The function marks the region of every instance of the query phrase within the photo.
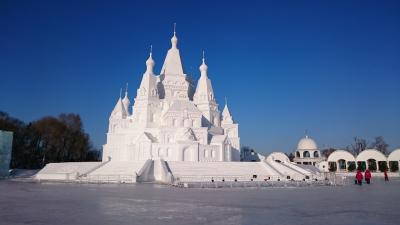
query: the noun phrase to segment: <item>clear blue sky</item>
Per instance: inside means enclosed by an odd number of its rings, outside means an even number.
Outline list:
[[[95,146],[100,148],[105,141],[109,115],[119,95],[119,89],[129,82],[131,99],[133,99],[145,68],[145,61],[148,56],[149,44],[153,44],[156,72],[160,71],[166,52],[170,46],[173,24],[177,22],[177,34],[186,72],[198,80],[201,51],[205,50],[209,73],[221,110],[226,95],[235,120],[240,123],[241,145],[249,145],[262,152],[280,150],[288,152],[293,150],[306,129],[320,146],[346,147],[355,136],[370,139],[381,134],[390,145],[390,150],[400,146],[400,1],[233,1],[195,1],[188,3],[177,1],[4,1],[0,3],[0,109],[25,121],[35,120],[47,115],[57,115],[64,112],[71,112],[80,114]]]

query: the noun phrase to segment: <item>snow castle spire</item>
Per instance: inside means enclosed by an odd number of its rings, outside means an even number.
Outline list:
[[[171,39],[171,48],[169,49],[163,65],[161,70],[161,74],[168,75],[182,75],[184,74],[183,70],[182,61],[180,55],[179,49],[177,47],[178,39],[176,35],[176,25],[174,22],[174,29],[173,36]]]
[[[149,57],[146,61],[146,73],[153,74],[154,74],[153,71],[155,63],[152,57],[152,45],[150,45],[150,50]]]
[[[174,23],[174,28],[173,37],[171,39],[171,46],[172,44],[171,48],[177,49],[177,44],[178,40],[176,36],[176,23]]]
[[[130,100],[129,101],[128,92],[128,83],[126,84],[125,95],[122,101],[122,102],[127,113],[128,116],[129,114]]]
[[[201,63],[201,66],[199,67],[201,74],[201,76],[207,76],[207,73],[208,67],[205,63],[205,54],[203,49],[202,65]]]

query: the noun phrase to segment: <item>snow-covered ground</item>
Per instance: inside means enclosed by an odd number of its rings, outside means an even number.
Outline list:
[[[89,225],[110,224],[114,225],[119,224],[233,224],[333,224],[373,225],[399,224],[400,216],[398,207],[400,202],[400,180],[396,179],[386,183],[380,180],[374,180],[373,184],[360,187],[355,185],[293,188],[233,189],[186,189],[148,184],[118,185],[73,184],[69,183],[35,183],[6,180],[0,181],[0,225],[29,224],[34,225],[38,224]]]

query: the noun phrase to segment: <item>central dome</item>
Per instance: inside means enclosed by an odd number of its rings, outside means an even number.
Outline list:
[[[307,135],[306,137],[301,139],[298,144],[297,149],[300,150],[316,150],[318,149],[317,146],[316,142],[311,138],[310,139]]]

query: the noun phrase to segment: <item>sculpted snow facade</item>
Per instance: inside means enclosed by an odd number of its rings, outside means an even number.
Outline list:
[[[106,143],[103,147],[103,161],[138,161],[150,159],[161,159],[169,161],[201,161],[205,162],[224,161],[240,161],[240,141],[237,122],[235,123],[226,103],[222,113],[219,111],[212,85],[207,73],[208,69],[204,57],[200,68],[200,77],[196,85],[184,71],[179,50],[177,46],[178,40],[174,31],[171,41],[172,46],[168,51],[163,65],[160,74],[154,74],[153,70],[155,65],[151,51],[146,63],[146,68],[132,106],[126,90],[124,99],[119,98],[110,117]]]

